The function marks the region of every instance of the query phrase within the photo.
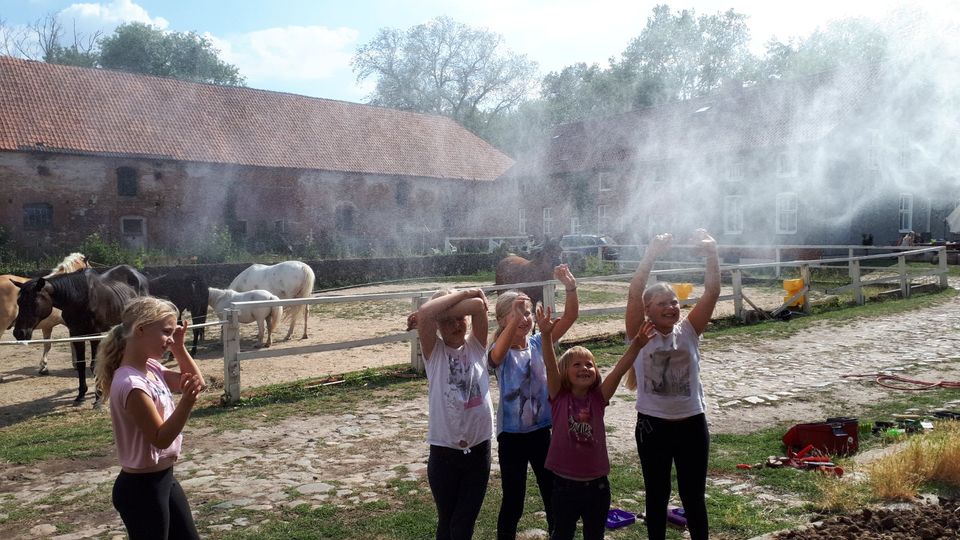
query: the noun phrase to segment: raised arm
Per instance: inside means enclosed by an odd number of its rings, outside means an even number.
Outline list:
[[[651,322],[645,321],[625,352],[614,367],[612,371],[603,379],[601,386],[601,390],[605,401],[609,401],[616,391],[616,389],[624,375],[629,373],[632,369],[638,355],[643,346],[645,346],[655,331],[654,326]]]
[[[456,317],[478,313],[482,310],[483,316],[471,318],[474,326],[474,336],[478,335],[476,325],[479,319],[482,319],[482,332],[483,338],[481,342],[485,347],[487,326],[486,311],[486,297],[480,288],[459,291],[432,299],[423,304],[412,317],[408,319],[408,323],[416,327],[422,351],[425,359],[429,359],[436,344],[438,323],[439,317]],[[476,300],[476,302],[466,303],[463,307],[458,306],[466,300]],[[452,309],[457,307],[456,312]]]
[[[705,264],[704,292],[689,314],[687,318],[698,335],[702,334],[708,324],[716,305],[720,292],[721,285],[720,280],[719,259],[716,241],[703,229],[697,229],[694,233],[694,240],[699,246],[701,253],[706,257]]]
[[[530,315],[527,306],[531,300],[525,295],[519,295],[514,302],[513,306],[506,318],[505,324],[488,356],[490,362],[494,367],[499,366],[502,362],[517,336],[521,319]]]
[[[560,319],[556,321],[553,327],[552,338],[554,344],[561,339],[578,318],[579,310],[579,302],[577,290],[577,283],[575,278],[570,271],[568,265],[563,264],[556,267],[554,271],[554,278],[560,281],[565,286],[565,301],[563,314]]]
[[[164,371],[164,378],[167,385],[173,392],[182,392],[184,376],[192,376],[196,378],[196,383],[195,388],[199,388],[198,392],[206,389],[205,381],[200,369],[188,351],[185,344],[185,338],[189,324],[187,319],[184,319],[181,325],[177,326],[172,336],[174,342],[170,349],[171,352],[178,365],[178,371]]]
[[[199,394],[203,389],[201,376],[197,373],[182,373],[178,381],[178,386],[182,395],[172,414],[164,421],[151,398],[143,390],[135,389],[130,392],[124,405],[131,414],[135,423],[150,443],[158,449],[164,449],[170,446],[183,429]],[[164,374],[165,379],[174,372],[167,370]]]
[[[664,233],[655,236],[647,247],[630,283],[625,319],[626,336],[636,336],[645,320],[645,307],[643,301],[643,293],[647,285],[647,281],[652,270],[655,260],[669,249],[672,242],[672,234]]]
[[[538,305],[537,310],[537,321],[541,331],[542,337],[542,348],[548,388],[549,398],[553,401],[561,389],[561,375],[557,363],[552,335],[560,321],[551,318],[552,313],[549,307],[544,310],[543,307]]]

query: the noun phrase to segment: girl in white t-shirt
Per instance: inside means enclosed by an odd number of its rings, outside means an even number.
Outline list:
[[[493,434],[493,409],[485,360],[488,326],[486,297],[480,288],[460,291],[444,290],[437,293],[408,318],[408,325],[417,329],[427,375],[429,411],[428,440],[430,447],[428,479],[438,512],[436,539],[470,539],[485,496],[491,467],[490,441]]]
[[[177,326],[178,310],[169,302],[152,297],[138,297],[125,305],[120,324],[112,328],[100,345],[96,371],[98,388],[109,405],[121,471],[113,487],[112,500],[126,527],[130,539],[195,539],[199,538],[185,494],[173,475],[173,466],[180,455],[183,429],[198,396],[206,388],[202,374],[183,344],[187,322]],[[173,371],[162,366],[159,361],[170,350],[181,371]],[[179,392],[183,395],[176,405],[170,392]]]
[[[709,441],[700,371],[699,340],[711,317],[720,292],[720,273],[716,242],[704,229],[696,229],[693,237],[706,259],[704,291],[686,318],[681,318],[680,302],[672,288],[666,282],[645,287],[656,258],[668,250],[673,239],[669,233],[656,236],[648,247],[630,283],[626,316],[626,335],[635,337],[645,324],[652,324],[655,330],[635,358],[634,369],[627,373],[627,388],[636,389],[638,416],[635,433],[646,492],[646,523],[649,538],[659,540],[665,537],[667,509],[671,490],[671,469],[676,464],[679,493],[685,512],[689,532],[693,540],[708,538],[708,523],[705,494]]]

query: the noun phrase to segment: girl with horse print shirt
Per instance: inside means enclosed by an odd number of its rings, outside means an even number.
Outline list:
[[[428,480],[437,508],[438,518],[436,539],[471,539],[486,491],[491,467],[490,440],[493,434],[493,408],[489,390],[489,376],[484,362],[488,330],[486,297],[480,288],[454,292],[450,290],[440,291],[408,318],[408,327],[416,327],[424,358],[428,382],[429,421],[428,426],[428,442],[430,446],[428,465]],[[470,316],[469,333],[467,320]]]
[[[576,346],[566,351],[557,362],[551,342],[555,321],[551,319],[551,312],[538,307],[537,312],[538,323],[544,338],[548,343],[543,352],[554,428],[545,467],[555,474],[552,496],[555,528],[551,540],[573,540],[578,520],[583,520],[583,540],[603,539],[611,495],[607,476],[610,469],[605,436],[604,412],[623,376],[630,370],[637,355],[654,331],[652,324],[646,323],[608,376],[602,380],[592,353],[584,347]]]
[[[112,498],[114,507],[118,510],[131,540],[148,539],[195,539],[199,538],[185,494],[173,474],[173,466],[181,454],[182,431],[200,392],[205,389],[204,377],[183,344],[187,323],[177,326],[178,311],[172,303],[152,297],[136,297],[124,307],[120,324],[113,327],[101,344],[97,366],[97,384],[109,404],[121,471],[114,484]],[[172,352],[180,371],[169,370],[158,362],[168,350]],[[175,406],[171,392],[180,392],[183,396]]]
[[[550,427],[552,423],[543,353],[543,348],[551,346],[566,333],[578,317],[579,305],[576,280],[566,264],[555,267],[554,277],[566,287],[565,305],[562,317],[553,325],[551,339],[544,345],[540,332],[529,337],[533,324],[532,306],[528,297],[516,291],[509,291],[499,295],[496,306],[497,331],[488,358],[491,366],[495,368],[500,390],[499,406],[497,411],[499,460],[501,471],[502,497],[497,526],[497,539],[515,539],[518,523],[523,513],[528,463],[533,469],[546,513],[548,530],[553,533],[555,519],[552,508],[553,474],[544,467],[550,443]]]

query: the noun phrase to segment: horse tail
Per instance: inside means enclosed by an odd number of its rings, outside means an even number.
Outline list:
[[[310,266],[301,262],[301,268],[304,274],[301,283],[300,289],[293,294],[292,298],[308,298],[312,296],[313,290],[315,283],[315,274]],[[308,305],[303,304],[291,306],[286,310],[283,317],[290,320],[290,329],[291,333],[298,317],[302,312],[304,321],[304,330],[303,337],[307,336]]]
[[[275,330],[279,323],[284,317],[284,311],[282,306],[274,306],[270,308],[270,312],[267,318],[267,328],[268,332],[272,334]]]

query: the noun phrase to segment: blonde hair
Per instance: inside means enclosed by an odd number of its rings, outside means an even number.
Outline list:
[[[172,317],[177,318],[178,310],[171,302],[153,297],[146,296],[134,298],[125,305],[121,318],[121,323],[113,327],[101,342],[98,351],[96,369],[96,387],[102,394],[102,399],[105,404],[109,398],[113,376],[122,361],[127,341],[138,326],[151,324]]]
[[[497,322],[497,329],[494,335],[493,342],[495,342],[503,331],[506,322],[505,320],[509,315],[513,307],[515,301],[519,298],[524,298],[529,304],[530,298],[525,294],[516,290],[510,290],[499,294],[495,307],[495,315]]]
[[[676,297],[676,293],[668,282],[658,282],[645,288],[642,296],[642,300],[644,308],[645,315],[647,307],[652,301],[654,297],[663,294],[669,294]],[[637,389],[636,369],[630,369],[626,375],[624,384],[629,390],[634,391]],[[627,336],[628,339],[632,339],[636,336]]]
[[[567,372],[570,365],[575,359],[586,359],[592,361],[597,375],[589,390],[592,390],[601,384],[601,377],[599,369],[597,368],[594,356],[591,351],[582,346],[574,346],[563,353],[558,360],[558,366],[560,373],[561,388],[568,391],[572,391],[572,384],[567,376]]]

